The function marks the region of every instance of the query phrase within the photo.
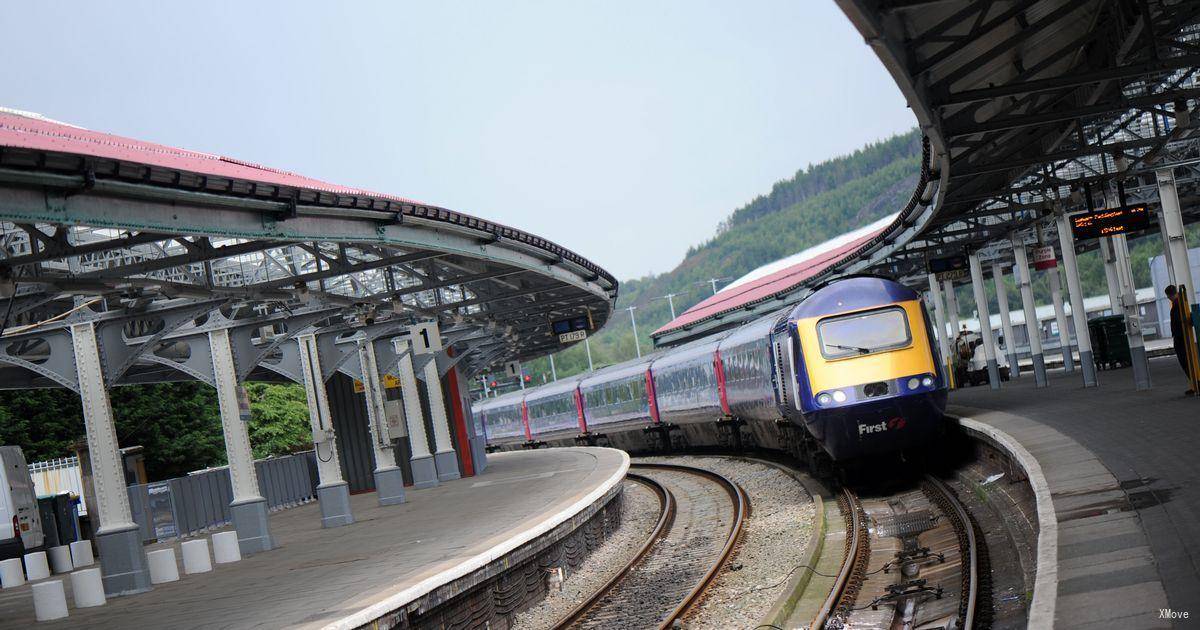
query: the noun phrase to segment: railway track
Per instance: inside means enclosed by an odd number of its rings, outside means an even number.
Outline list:
[[[565,616],[554,628],[670,628],[696,603],[728,558],[740,534],[748,509],[748,502],[742,489],[722,475],[704,469],[681,465],[634,463],[628,478],[648,486],[659,496],[662,513],[649,538],[627,565],[595,593]]]
[[[808,626],[813,629],[868,628],[903,630],[921,627],[952,627],[958,630],[971,630],[986,627],[991,604],[985,597],[987,582],[986,553],[975,523],[952,489],[940,480],[927,475],[919,490],[865,500],[846,488],[837,499],[847,528],[842,561],[829,593]]]

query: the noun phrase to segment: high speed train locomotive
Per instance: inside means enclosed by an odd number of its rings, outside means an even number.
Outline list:
[[[688,447],[751,446],[786,451],[811,462],[846,462],[905,452],[925,445],[941,432],[947,394],[946,377],[938,359],[928,314],[918,292],[889,279],[872,276],[855,276],[835,280],[817,288],[797,304],[739,327],[638,359],[539,387],[481,401],[473,407],[476,423],[492,448],[597,442],[636,452]]]

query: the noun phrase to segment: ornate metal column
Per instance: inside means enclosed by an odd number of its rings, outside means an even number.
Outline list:
[[[402,471],[395,463],[390,433],[387,424],[382,385],[373,342],[364,337],[357,341],[360,366],[368,419],[368,424],[375,462],[374,477],[378,501],[380,505],[393,505],[405,502],[404,483]]]
[[[415,488],[420,489],[438,485],[437,469],[430,451],[422,413],[417,382],[414,371],[410,344],[408,338],[395,338],[394,344],[398,359],[397,364],[401,385],[406,422],[410,440],[412,480]]]
[[[1096,387],[1097,379],[1086,312],[1079,277],[1073,237],[1067,215],[1060,213],[1056,218],[1056,222],[1071,308],[1076,334],[1076,341],[1079,351],[1084,387]]]
[[[1059,334],[1062,357],[1065,372],[1074,372],[1073,348],[1071,340],[1070,327],[1068,326],[1061,289],[1061,283],[1058,268],[1048,270],[1049,287]]]
[[[238,397],[238,381],[229,328],[221,328],[207,332],[212,358],[214,381],[217,392],[233,496],[231,514],[242,554],[247,555],[272,549],[275,545],[269,530],[267,501],[261,494],[246,424],[247,420],[242,418]]]
[[[950,341],[945,314],[945,308],[941,294],[940,284],[936,277],[936,274],[930,273],[928,277],[930,288],[929,293],[934,312],[938,345],[940,352],[940,371],[947,373],[947,380],[949,380],[948,372],[951,369],[948,362],[950,355]]]
[[[354,523],[349,502],[349,488],[342,476],[334,429],[321,368],[316,335],[311,332],[297,337],[300,353],[301,370],[307,395],[314,446],[318,463],[319,484],[317,492],[322,514],[322,526],[328,528]]]
[[[1000,376],[995,354],[995,347],[993,333],[990,322],[990,317],[984,277],[977,252],[973,252],[968,255],[974,297],[977,309],[981,335],[989,379],[990,389],[1000,389]]]
[[[1036,308],[1032,289],[1030,269],[1024,242],[1015,235],[1012,240],[1015,262],[1015,269],[1019,276],[1019,283],[1026,329],[1034,371],[1035,381],[1035,386],[1039,388],[1048,386],[1042,346],[1040,326],[1036,314]]]
[[[116,431],[105,380],[94,321],[71,325],[70,329],[92,471],[99,525],[95,533],[106,595],[120,595],[144,592],[152,588],[145,554],[143,550],[140,530],[132,518]]]
[[[1004,346],[1007,353],[1011,378],[1019,378],[1020,372],[1015,346],[1015,337],[1012,326],[1010,309],[1004,277],[1003,264],[995,263],[992,267],[992,273],[996,285],[999,313],[1005,341]]]

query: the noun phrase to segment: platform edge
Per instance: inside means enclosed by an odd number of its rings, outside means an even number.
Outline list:
[[[588,447],[620,454],[622,460],[616,471],[607,479],[586,495],[539,524],[504,542],[451,568],[430,577],[402,591],[324,626],[324,630],[348,630],[366,625],[379,618],[410,603],[444,585],[466,576],[518,549],[557,527],[602,498],[624,480],[630,465],[629,454],[615,449]]]
[[[1036,457],[1013,437],[991,425],[965,416],[947,414],[948,420],[1008,453],[1024,470],[1035,498],[1038,522],[1037,568],[1035,572],[1033,596],[1030,607],[1027,628],[1053,628],[1056,610],[1058,574],[1058,521],[1054,508],[1049,484]]]

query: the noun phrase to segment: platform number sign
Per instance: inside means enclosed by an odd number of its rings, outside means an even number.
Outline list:
[[[968,261],[966,256],[962,255],[956,255],[947,257],[928,260],[928,268],[930,273],[933,273],[938,280],[955,280],[967,277],[968,273]]]
[[[518,377],[522,373],[521,364],[519,361],[512,361],[505,364],[505,375],[512,378]]]
[[[440,333],[436,322],[421,322],[410,327],[409,330],[413,352],[415,354],[426,354],[435,353],[441,350],[441,344]]]
[[[564,344],[579,341],[586,339],[588,332],[594,328],[594,326],[589,309],[587,314],[561,320],[555,321],[551,323],[553,333],[558,336],[559,341]]]

